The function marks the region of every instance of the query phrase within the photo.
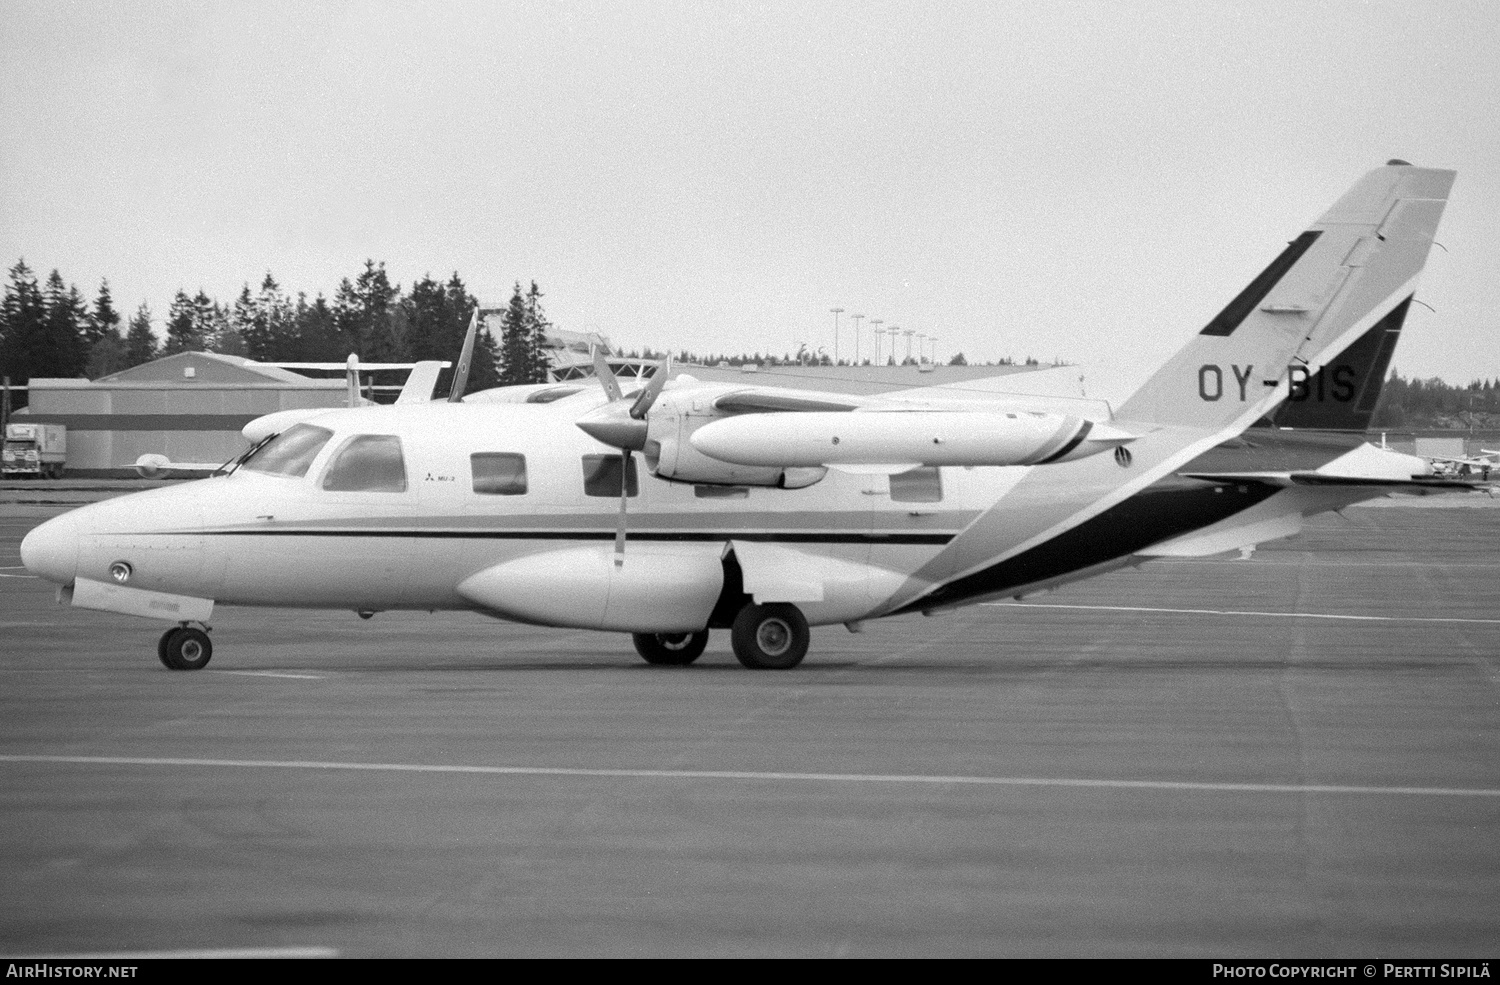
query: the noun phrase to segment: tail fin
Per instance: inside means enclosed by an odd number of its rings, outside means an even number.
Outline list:
[[[1119,408],[1119,419],[1202,429],[1227,436],[1240,432],[1310,380],[1317,383],[1315,366],[1327,355],[1358,349],[1373,332],[1367,371],[1390,356],[1385,342],[1393,343],[1405,311],[1425,262],[1456,172],[1391,163],[1364,176],[1322,218],[1294,240],[1182,350]],[[1370,391],[1378,398],[1379,384],[1361,387],[1354,406],[1363,407]],[[1328,387],[1334,381],[1332,374],[1321,381]]]
[[[1412,299],[1409,295],[1367,332],[1340,353],[1326,354],[1316,370],[1295,365],[1288,370],[1289,390],[1286,401],[1273,410],[1266,423],[1277,428],[1344,431],[1362,433],[1368,430],[1382,390],[1388,368]]]

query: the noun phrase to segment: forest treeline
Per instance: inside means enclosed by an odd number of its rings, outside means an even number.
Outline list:
[[[179,289],[165,313],[163,339],[151,328],[156,317],[144,301],[126,321],[117,309],[106,278],[91,303],[55,269],[41,285],[23,259],[10,269],[0,308],[0,373],[22,386],[32,377],[97,378],[168,355],[186,351],[206,351],[246,357],[261,362],[343,362],[351,352],[366,362],[408,362],[425,359],[455,360],[477,302],[456,272],[444,283],[425,275],[406,292],[389,280],[383,263],[368,261],[358,277],[342,279],[331,301],[321,293],[288,295],[269,271],[253,293],[248,282],[234,301],[224,304],[200,290],[194,297]],[[499,341],[483,326],[478,334],[468,387],[471,391],[500,385],[546,381],[548,364],[544,350],[549,327],[536,282],[524,291],[518,281],[504,315]]]
[[[404,292],[389,280],[384,263],[368,260],[356,278],[343,278],[331,297],[288,294],[268,271],[255,292],[247,282],[233,302],[221,303],[201,290],[191,296],[179,289],[164,315],[164,339],[151,328],[155,317],[144,301],[126,321],[117,309],[106,279],[90,302],[55,270],[41,283],[22,259],[10,268],[0,309],[0,373],[19,387],[32,377],[97,378],[177,352],[203,350],[268,362],[343,362],[351,352],[365,362],[408,362],[425,359],[454,360],[477,303],[456,271],[442,283],[426,275]],[[1437,379],[1407,379],[1393,372],[1384,388],[1371,428],[1500,428],[1500,378],[1456,386]],[[497,341],[487,329],[480,330],[467,390],[547,380],[548,361],[544,350],[549,328],[537,283],[525,290],[516,282]],[[828,355],[804,350],[791,355],[678,352],[680,361],[713,365],[829,363]],[[650,359],[666,355],[648,349],[638,355]],[[949,361],[954,365],[968,364],[961,352]],[[1025,365],[1040,364],[1027,356]]]

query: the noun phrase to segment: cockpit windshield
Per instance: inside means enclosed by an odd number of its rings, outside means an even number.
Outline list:
[[[297,478],[305,475],[318,453],[333,436],[333,432],[327,429],[304,423],[293,426],[251,452],[239,468],[272,475]]]

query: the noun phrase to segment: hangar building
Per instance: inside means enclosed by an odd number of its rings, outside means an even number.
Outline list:
[[[224,462],[243,450],[245,442],[239,431],[250,421],[267,413],[296,408],[345,406],[347,388],[343,379],[320,380],[238,357],[205,352],[183,352],[91,381],[84,379],[32,378],[29,387],[29,406],[16,412],[13,420],[64,424],[68,431],[68,476],[134,475],[133,464],[140,455],[153,452],[183,462]]]

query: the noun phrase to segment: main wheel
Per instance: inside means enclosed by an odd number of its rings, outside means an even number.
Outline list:
[[[180,627],[166,633],[159,644],[159,655],[164,665],[173,670],[200,670],[209,663],[212,653],[212,645],[207,634],[201,630],[190,627]]]
[[[635,649],[650,664],[664,666],[686,666],[696,660],[705,650],[709,636],[708,630],[692,633],[632,633]]]
[[[794,605],[783,603],[760,605],[750,603],[742,608],[732,625],[731,640],[736,656],[745,667],[753,669],[789,669],[798,665],[806,654],[810,637],[807,620]]]

